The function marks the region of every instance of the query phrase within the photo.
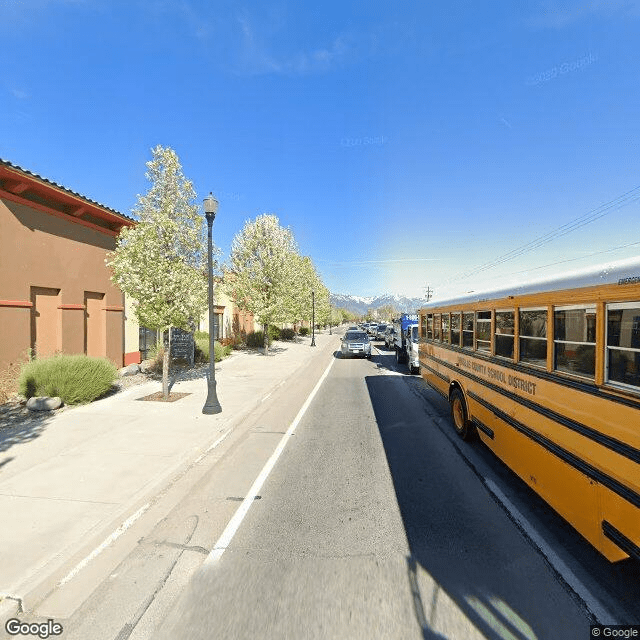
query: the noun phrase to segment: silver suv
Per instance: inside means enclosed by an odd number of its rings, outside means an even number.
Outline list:
[[[364,357],[371,358],[371,343],[367,334],[363,331],[347,331],[345,335],[341,340],[341,357],[356,355]]]

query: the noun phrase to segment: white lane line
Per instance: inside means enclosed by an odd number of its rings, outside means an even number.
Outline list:
[[[229,429],[224,433],[211,445],[193,462],[193,466],[194,465],[200,462],[209,452],[215,448],[228,436],[232,429]]]
[[[211,566],[218,562],[233,538],[250,508],[259,494],[263,485],[285,447],[328,374],[336,359],[332,358],[329,364],[296,416],[294,420],[283,436],[273,453],[259,474],[239,507],[227,525],[224,531],[203,563],[204,566]]]
[[[272,394],[272,392],[270,392],[262,398],[261,401],[262,402],[266,401]]]
[[[540,551],[555,570],[575,593],[579,596],[589,611],[601,625],[615,625],[620,624],[599,602],[543,538],[508,499],[492,480],[484,478],[485,485],[503,505]]]
[[[142,516],[151,505],[151,502],[147,503],[125,521],[96,548],[68,573],[57,585],[59,587],[70,581],[76,575],[92,560],[96,557],[109,545],[119,537],[138,519]]]
[[[58,582],[57,587],[63,586],[72,579],[95,558],[105,549],[130,528],[150,507],[155,502],[163,492],[154,498],[154,499],[147,503],[125,521],[114,531],[97,547],[81,561],[63,578]],[[230,433],[232,429],[228,429],[191,464],[190,467],[196,464],[205,457],[208,453],[219,445]]]

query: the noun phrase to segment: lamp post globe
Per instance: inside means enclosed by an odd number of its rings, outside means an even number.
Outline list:
[[[222,408],[217,398],[215,374],[215,352],[214,345],[215,341],[214,328],[214,320],[213,270],[212,243],[212,227],[218,208],[218,201],[214,198],[212,192],[208,197],[203,200],[203,205],[207,222],[208,230],[208,292],[209,314],[209,358],[208,389],[207,398],[202,410],[202,414],[216,414],[221,412]]]

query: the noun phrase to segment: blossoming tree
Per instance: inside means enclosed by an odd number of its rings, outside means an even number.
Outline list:
[[[152,183],[146,195],[139,195],[132,213],[140,219],[134,227],[123,227],[117,240],[117,247],[106,260],[112,271],[112,279],[124,293],[133,299],[136,317],[141,325],[162,332],[172,327],[193,330],[196,319],[201,317],[208,305],[205,261],[204,220],[195,201],[196,195],[193,185],[184,175],[177,154],[170,148],[159,145],[152,150],[152,159],[147,164],[146,178]],[[170,347],[164,350],[162,388],[165,399],[169,397],[168,379]]]

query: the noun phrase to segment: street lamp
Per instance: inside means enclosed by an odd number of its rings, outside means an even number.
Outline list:
[[[312,290],[312,339],[311,344],[310,346],[314,347],[316,346],[315,341],[315,292],[316,291]]]
[[[213,277],[212,242],[212,227],[219,204],[210,191],[209,197],[205,198],[203,202],[208,228],[208,292],[209,314],[209,362],[208,391],[207,398],[202,410],[202,414],[216,414],[222,412],[222,408],[218,400],[216,391],[215,370],[215,357],[214,314]]]

